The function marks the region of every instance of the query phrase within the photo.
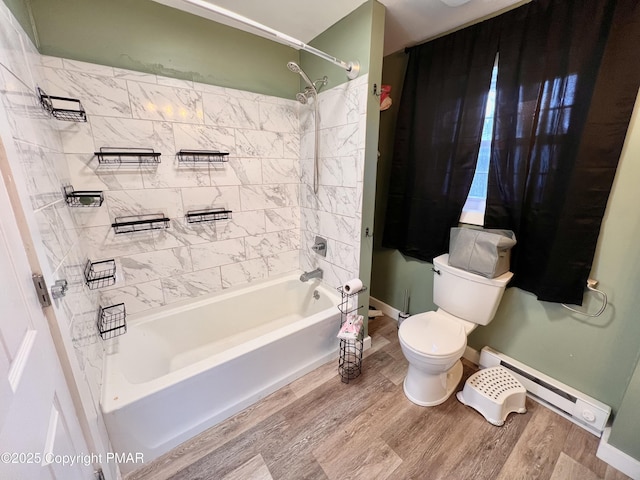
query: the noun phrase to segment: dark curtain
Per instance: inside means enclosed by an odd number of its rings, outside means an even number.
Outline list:
[[[502,25],[499,49],[496,113],[490,165],[485,226],[513,229],[519,241],[512,254],[513,285],[536,294],[540,300],[580,304],[591,267],[601,223],[640,82],[640,69],[638,59],[640,4],[635,0],[537,0],[500,17]]]
[[[472,182],[479,149],[487,96],[498,43],[498,29],[494,23],[484,22],[408,50],[409,58],[397,123],[383,242],[383,246],[397,249],[409,256],[429,261],[448,250],[449,229],[457,224]]]

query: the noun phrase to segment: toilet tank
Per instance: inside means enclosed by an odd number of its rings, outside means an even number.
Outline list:
[[[491,279],[450,266],[448,262],[448,253],[434,258],[434,303],[443,310],[457,317],[479,325],[487,325],[494,317],[506,287],[513,275],[510,271]]]

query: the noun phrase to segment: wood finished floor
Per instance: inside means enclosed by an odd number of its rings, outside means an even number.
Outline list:
[[[276,392],[235,416],[214,427],[129,475],[125,480],[200,479],[231,480],[327,479],[332,480],[412,479],[421,480],[513,480],[517,479],[566,480],[620,480],[629,478],[595,457],[599,439],[535,402],[527,398],[527,414],[510,414],[503,427],[493,426],[474,410],[459,403],[454,395],[440,406],[427,408],[414,405],[403,394],[402,383],[407,366],[397,339],[396,323],[388,317],[380,317],[368,323],[373,346],[364,355],[362,376],[345,385],[337,375],[337,361],[328,363]],[[475,370],[466,364],[463,381]]]

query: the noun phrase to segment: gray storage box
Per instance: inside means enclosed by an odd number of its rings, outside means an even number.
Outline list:
[[[451,266],[489,278],[495,278],[510,270],[510,250],[516,243],[515,234],[510,230],[459,228],[452,228],[450,234],[449,262]]]

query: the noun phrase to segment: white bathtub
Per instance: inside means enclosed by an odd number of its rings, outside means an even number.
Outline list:
[[[252,404],[263,397],[337,356],[339,343],[336,336],[340,323],[337,292],[319,284],[317,280],[302,283],[296,274],[263,282],[238,290],[184,304],[167,306],[142,314],[128,316],[128,332],[117,338],[116,352],[106,355],[101,404],[110,439],[115,452],[143,453],[145,463]],[[120,469],[125,473],[142,465],[123,464]],[[319,298],[313,298],[317,290]]]

